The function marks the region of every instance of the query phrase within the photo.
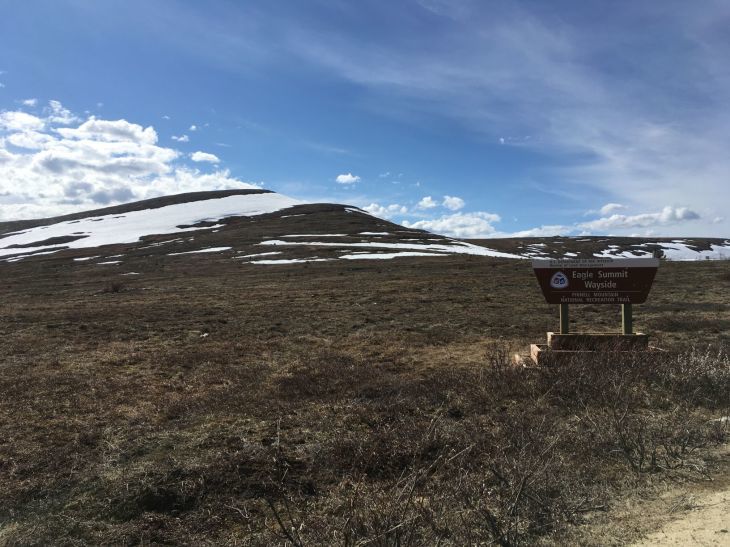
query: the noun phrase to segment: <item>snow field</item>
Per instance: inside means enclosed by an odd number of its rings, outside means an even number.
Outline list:
[[[275,193],[236,195],[221,198],[171,205],[163,207],[130,212],[122,215],[108,215],[58,223],[29,229],[19,233],[0,238],[0,256],[4,256],[39,251],[55,252],[67,248],[73,249],[98,247],[104,245],[133,243],[148,235],[186,232],[213,228],[221,226],[179,228],[205,221],[215,221],[232,216],[252,216],[275,212],[301,203],[300,201]],[[42,244],[47,239],[70,236],[80,238],[67,243],[57,244]],[[8,248],[12,245],[32,245],[24,248]]]

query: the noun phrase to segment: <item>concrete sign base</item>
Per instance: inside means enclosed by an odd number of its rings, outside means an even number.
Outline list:
[[[589,357],[598,353],[605,354],[614,354],[618,356],[623,356],[662,351],[657,348],[649,346],[647,335],[640,333],[628,335],[609,333],[581,333],[563,334],[547,332],[547,344],[531,344],[529,360],[517,355],[515,357],[516,362],[524,366],[547,366],[563,364],[567,363],[578,357]]]

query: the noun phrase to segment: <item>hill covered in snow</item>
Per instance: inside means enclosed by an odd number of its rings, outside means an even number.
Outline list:
[[[442,256],[450,254],[467,254],[515,258],[519,256],[397,225],[375,217],[355,207],[335,204],[309,204],[267,190],[235,190],[182,194],[49,219],[0,223],[0,261],[13,262],[50,256],[85,261],[114,253],[114,258],[146,256],[175,256],[200,253],[226,253],[238,260],[264,265],[321,260],[387,259],[402,256]]]
[[[88,264],[117,265],[127,260],[154,257],[176,260],[189,255],[215,253],[239,262],[265,266],[303,262],[346,260],[379,260],[407,257],[433,258],[459,254],[515,259],[540,257],[549,258],[659,256],[672,260],[730,259],[730,240],[686,238],[659,239],[593,237],[564,238],[498,239],[463,241],[401,226],[373,216],[358,208],[345,205],[306,203],[271,191],[247,189],[180,194],[54,218],[0,223],[0,260],[6,263],[56,259]]]

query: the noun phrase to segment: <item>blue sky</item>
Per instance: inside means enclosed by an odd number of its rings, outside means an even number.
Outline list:
[[[4,4],[0,21],[0,219],[43,216],[169,193],[255,184],[304,200],[351,203],[400,223],[463,237],[522,235],[591,234],[730,237],[730,64],[730,3],[717,1],[580,2],[433,0],[375,1],[316,1],[31,0]]]

